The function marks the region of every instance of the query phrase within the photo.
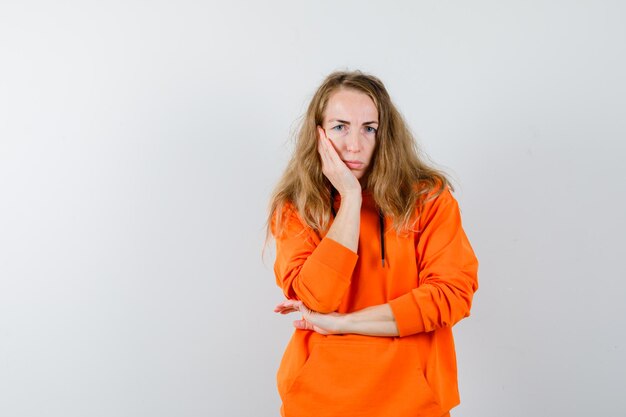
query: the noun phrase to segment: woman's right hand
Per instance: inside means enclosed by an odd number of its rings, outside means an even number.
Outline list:
[[[317,125],[318,135],[318,151],[321,157],[323,173],[329,180],[342,197],[352,194],[361,194],[362,189],[359,181],[349,168],[341,159],[329,138],[327,137],[323,128]]]

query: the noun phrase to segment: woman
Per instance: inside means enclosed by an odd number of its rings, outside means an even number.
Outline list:
[[[304,317],[294,322],[295,330],[286,348],[277,375],[282,417],[362,416],[384,417],[449,416],[449,410],[460,403],[452,326],[469,315],[473,296],[478,287],[477,276],[478,262],[462,227],[459,208],[446,176],[421,160],[412,135],[379,79],[358,71],[332,73],[326,78],[313,97],[298,135],[295,152],[271,199],[267,228],[276,240],[275,274],[277,283],[288,300],[279,304],[274,311],[283,314],[298,312]]]

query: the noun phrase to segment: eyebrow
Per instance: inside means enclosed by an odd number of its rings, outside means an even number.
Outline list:
[[[328,121],[330,122],[328,123],[336,121],[341,123],[350,125],[351,123],[348,121],[337,119],[332,119]],[[379,124],[378,121],[367,121],[369,122],[364,122],[363,125],[375,124]]]

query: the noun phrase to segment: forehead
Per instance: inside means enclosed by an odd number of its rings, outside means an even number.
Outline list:
[[[367,94],[351,89],[339,89],[331,94],[326,107],[325,118],[327,120],[338,118],[339,119],[351,121],[371,121],[378,120],[378,111],[373,101]]]

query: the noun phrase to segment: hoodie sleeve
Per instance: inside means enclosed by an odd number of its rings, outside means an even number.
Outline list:
[[[295,210],[286,205],[283,214],[283,229],[280,236],[276,236],[275,229],[275,221],[272,219],[272,232],[276,241],[276,258],[274,269],[277,285],[282,288],[284,295],[289,299],[295,299],[303,301],[306,306],[315,311],[322,313],[334,312],[339,306],[350,284],[353,271],[358,258],[356,253],[334,240],[326,237],[320,239],[318,235],[300,219]]]
[[[425,207],[420,222],[420,230],[416,247],[416,254],[418,266],[418,286],[409,292],[389,301],[401,337],[423,332],[428,332],[438,328],[451,326],[469,315],[473,297],[478,288],[477,274],[478,270],[478,261],[462,227],[460,210],[457,202],[447,187],[442,193]]]

